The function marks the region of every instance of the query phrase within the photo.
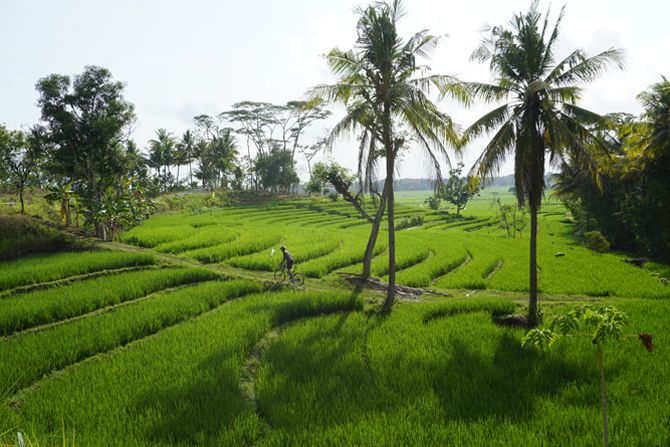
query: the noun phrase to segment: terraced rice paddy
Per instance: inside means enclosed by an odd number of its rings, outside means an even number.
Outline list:
[[[527,289],[528,237],[506,238],[497,228],[490,194],[471,203],[462,217],[418,207],[421,200],[410,195],[398,205],[400,215],[423,215],[424,226],[397,231],[398,283],[452,294],[398,303],[389,318],[373,312],[381,296],[373,292],[352,290],[339,279],[338,272],[359,272],[369,227],[346,203],[303,200],[221,209],[197,215],[175,214],[156,216],[121,238],[137,246],[121,251],[59,253],[0,263],[0,390],[4,402],[0,410],[0,443],[16,444],[18,430],[39,445],[125,446],[134,445],[481,445],[593,446],[601,443],[599,386],[593,348],[588,338],[562,339],[555,350],[542,354],[521,349],[522,330],[498,327],[492,317],[522,310]],[[631,317],[628,333],[652,332],[656,348],[650,355],[633,336],[605,349],[612,445],[670,445],[670,319],[670,288],[644,270],[622,262],[623,253],[592,254],[577,243],[559,205],[544,204],[538,248],[541,304],[547,314],[569,303],[587,301],[614,303]],[[280,261],[279,245],[286,245],[308,279],[304,290],[269,291],[271,273]],[[388,275],[386,235],[382,229],[372,264],[373,274],[383,279]]]

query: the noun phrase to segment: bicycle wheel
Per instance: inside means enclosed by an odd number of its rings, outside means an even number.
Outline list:
[[[274,280],[279,283],[283,282],[285,280],[286,276],[285,270],[283,269],[276,269],[274,273]]]
[[[292,280],[294,284],[295,285],[299,287],[304,285],[304,280],[305,282],[304,276],[300,273],[295,273]]]

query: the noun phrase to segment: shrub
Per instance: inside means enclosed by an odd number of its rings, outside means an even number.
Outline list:
[[[395,225],[395,229],[398,230],[406,228],[414,227],[423,225],[424,219],[423,215],[415,215],[400,219]]]
[[[584,243],[586,247],[590,250],[597,252],[607,252],[610,248],[610,244],[608,240],[603,236],[601,232],[596,230],[597,231],[584,232]]]

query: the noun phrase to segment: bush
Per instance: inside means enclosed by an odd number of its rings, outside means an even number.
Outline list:
[[[591,231],[584,233],[584,243],[586,247],[590,250],[597,252],[607,252],[610,248],[610,244],[608,240],[604,237],[600,231]]]
[[[406,217],[399,220],[395,225],[395,229],[397,230],[419,226],[423,225],[424,219],[423,215],[416,215],[414,216]]]
[[[434,210],[438,210],[440,206],[440,202],[441,202],[439,197],[433,196],[432,195],[428,197],[424,203],[428,205],[430,209]]]

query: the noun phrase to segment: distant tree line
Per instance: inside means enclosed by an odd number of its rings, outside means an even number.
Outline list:
[[[214,116],[204,114],[194,117],[194,128],[185,132],[180,139],[164,129],[157,129],[155,138],[149,141],[148,156],[145,161],[159,190],[163,192],[198,187],[207,189],[222,188],[240,191],[245,189],[258,192],[263,191],[278,193],[295,192],[300,181],[296,171],[296,156],[302,154],[309,164],[316,153],[323,149],[323,144],[316,143],[310,146],[303,144],[304,131],[316,121],[324,119],[330,115],[319,100],[307,101],[291,101],[283,105],[260,102],[245,101],[234,104],[231,109]],[[188,166],[188,176],[182,180],[180,172],[182,166]]]
[[[194,118],[193,127],[177,138],[168,130],[160,128],[142,151],[130,136],[136,118],[133,105],[124,98],[124,83],[114,80],[107,69],[88,65],[82,73],[73,77],[53,73],[36,83],[41,121],[26,130],[11,130],[0,124],[0,186],[17,193],[21,213],[25,212],[25,191],[29,186],[47,190],[46,199],[59,205],[63,225],[78,224],[80,215],[85,226],[93,229],[100,238],[107,240],[123,228],[137,224],[152,212],[154,205],[151,199],[160,193],[194,188],[281,193],[295,192],[299,183],[296,167],[296,156],[304,156],[309,165],[316,154],[325,148],[323,140],[304,145],[304,131],[315,122],[330,116],[321,100],[293,101],[280,105],[261,102],[240,102],[216,116],[200,115]]]

